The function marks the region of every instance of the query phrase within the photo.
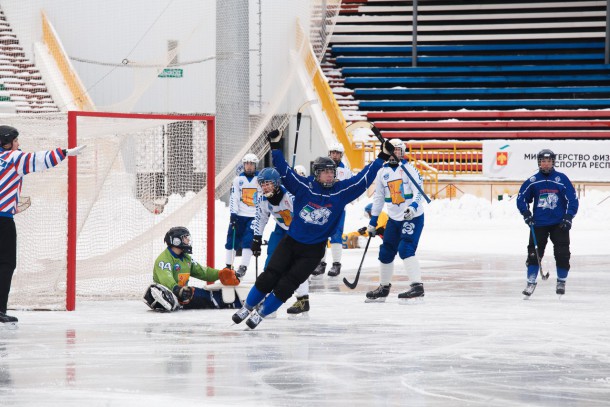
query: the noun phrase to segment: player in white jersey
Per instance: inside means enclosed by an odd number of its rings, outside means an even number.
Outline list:
[[[332,266],[328,273],[329,276],[334,277],[340,275],[343,239],[343,235],[345,216],[345,210],[340,220],[330,237],[330,244],[333,261]],[[340,181],[351,178],[352,174],[349,168],[341,161],[345,151],[343,145],[339,143],[334,143],[329,149],[328,156],[336,163],[336,179]],[[309,280],[305,280],[295,291],[296,301],[292,306],[287,309],[287,313],[292,314],[300,314],[309,311],[310,307],[309,298]],[[327,263],[324,257],[311,275],[320,275],[325,273]]]
[[[242,250],[241,264],[236,271],[236,275],[240,278],[244,276],[252,255],[251,247],[253,236],[252,225],[256,212],[256,205],[260,190],[257,178],[258,174],[256,170],[256,166],[260,160],[255,154],[249,153],[244,156],[242,160],[243,166],[243,171],[234,179],[231,190],[230,197],[230,220],[225,247],[226,251],[226,263],[228,268],[232,268],[236,250]]]
[[[340,275],[341,266],[342,248],[342,239],[345,217],[345,211],[340,221],[330,238],[330,243],[333,262],[331,268],[327,274],[332,277]],[[329,149],[328,156],[336,163],[336,176],[339,181],[351,178],[352,174],[350,170],[342,161],[345,149],[341,143],[334,143]],[[327,263],[326,263],[324,257],[312,275],[320,275],[325,273]],[[298,289],[296,293],[300,293]]]
[[[16,267],[17,237],[15,223],[13,217],[17,213],[23,177],[32,172],[39,172],[53,167],[59,164],[68,156],[77,156],[85,146],[80,146],[70,149],[57,148],[53,150],[33,153],[25,153],[19,150],[19,131],[13,127],[2,125],[0,129],[0,323],[14,324],[18,321],[16,317],[6,315],[8,298],[10,291],[13,273]]]
[[[402,158],[405,152],[405,145],[401,140],[395,139],[390,141],[394,146],[396,156],[401,158],[403,165],[392,158],[383,167],[377,175],[375,182],[375,190],[371,212],[371,219],[368,226],[368,234],[375,237],[378,217],[386,203],[389,217],[379,254],[380,268],[380,287],[366,294],[366,302],[383,302],[389,294],[391,286],[390,282],[393,274],[393,261],[397,253],[403,261],[404,266],[411,283],[411,288],[406,292],[399,294],[398,298],[405,300],[424,296],[424,292],[419,265],[416,255],[417,246],[424,226],[424,216],[423,197],[402,168],[404,166],[419,186],[423,189],[422,177],[415,167]]]
[[[269,239],[267,247],[267,258],[264,265],[265,269],[277,245],[288,229],[293,219],[293,197],[281,184],[281,178],[279,173],[273,168],[269,167],[262,170],[259,174],[258,181],[261,188],[261,192],[256,209],[256,215],[253,224],[253,230],[254,236],[251,248],[253,255],[257,257],[261,254],[262,236],[269,219],[271,216],[276,222],[276,226]]]

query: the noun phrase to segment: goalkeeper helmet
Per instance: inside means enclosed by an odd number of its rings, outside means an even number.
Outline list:
[[[327,157],[319,157],[314,160],[313,167],[314,177],[316,181],[320,183],[323,187],[327,188],[331,188],[337,180],[336,179],[336,164],[331,158]],[[332,170],[334,175],[332,180],[327,182],[321,181],[320,177],[322,173],[327,170]]]
[[[3,125],[1,126],[0,127],[0,147],[3,147],[10,144],[19,136],[19,132],[16,128],[9,126]]]
[[[178,248],[182,250],[186,253],[192,253],[191,238],[190,233],[188,229],[184,227],[173,227],[165,234],[164,242],[169,246]]]
[[[271,167],[267,167],[260,171],[258,178],[258,182],[261,188],[266,184],[271,183],[274,187],[272,191],[266,193],[263,188],[263,193],[267,199],[271,197],[280,189],[280,175],[278,171]]]
[[[555,164],[555,160],[556,156],[554,152],[549,149],[542,149],[537,155],[537,159],[539,170],[544,174],[549,174],[554,166]],[[552,164],[550,168],[544,168],[544,170],[541,166],[541,161],[544,159],[550,159]]]

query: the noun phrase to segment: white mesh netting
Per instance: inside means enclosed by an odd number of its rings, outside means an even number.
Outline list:
[[[193,256],[205,265],[207,257],[207,204],[206,183],[208,122],[204,120],[153,119],[143,115],[135,118],[78,117],[76,127],[77,143],[88,146],[78,158],[76,289],[77,297],[91,299],[139,299],[151,280],[153,261],[164,248],[163,236],[171,226],[188,226],[193,238]],[[22,195],[31,197],[31,207],[15,216],[18,230],[18,262],[9,303],[10,308],[47,309],[64,309],[66,300],[68,165],[64,162],[45,172],[28,174],[25,178]],[[36,151],[67,146],[67,121],[65,115],[14,118],[4,122],[19,128],[23,150]]]

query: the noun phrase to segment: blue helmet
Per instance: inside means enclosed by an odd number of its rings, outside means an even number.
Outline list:
[[[261,187],[266,183],[271,182],[274,186],[274,191],[269,193],[262,193],[268,198],[273,196],[275,192],[279,190],[281,182],[281,178],[279,173],[275,168],[267,167],[260,171],[257,179],[259,184]]]
[[[371,211],[372,213],[372,208],[373,204],[371,203],[370,203],[365,206],[364,210],[368,215],[370,217],[372,216]]]

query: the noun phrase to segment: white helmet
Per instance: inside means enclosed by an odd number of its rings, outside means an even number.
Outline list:
[[[331,145],[329,149],[329,153],[333,151],[335,151],[339,152],[343,155],[345,151],[345,150],[342,144],[337,142],[332,144]]]
[[[256,155],[252,153],[247,153],[242,159],[242,163],[245,163],[250,162],[256,164],[260,163],[259,162],[259,158]]]
[[[305,177],[307,176],[306,170],[304,166],[300,165],[298,165],[294,167],[294,171],[299,175]]]
[[[392,139],[388,142],[393,145],[395,149],[398,148],[401,150],[401,154],[395,154],[399,157],[398,158],[402,160],[404,156],[405,152],[405,145],[403,141],[399,139]],[[393,156],[387,161],[392,164],[397,164],[397,162],[394,158]]]

